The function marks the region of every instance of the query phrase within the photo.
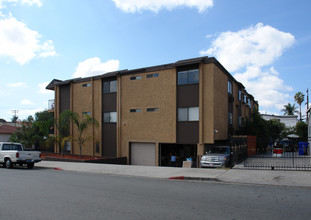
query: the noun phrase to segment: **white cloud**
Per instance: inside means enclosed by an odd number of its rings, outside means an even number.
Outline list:
[[[200,55],[211,55],[216,57],[224,66],[228,71],[233,72],[234,76],[238,81],[242,82],[250,94],[252,94],[259,103],[260,108],[274,108],[281,110],[284,105],[288,103],[289,94],[287,93],[293,90],[290,86],[286,86],[281,78],[279,73],[271,65],[282,55],[284,51],[295,43],[295,37],[291,34],[280,31],[268,25],[263,25],[261,22],[256,25],[236,32],[230,32],[230,31],[222,33],[212,42],[212,45],[210,49],[200,51]]]
[[[30,115],[34,117],[35,117],[35,113],[44,111],[44,109],[42,108],[38,108],[36,109],[25,109],[19,110],[18,114],[17,115],[20,120],[23,120],[28,118],[29,115],[30,117]]]
[[[5,3],[15,3],[19,0],[0,0],[0,9],[3,8],[7,7],[5,5]]]
[[[174,8],[184,6],[193,8],[197,8],[199,12],[202,12],[213,6],[213,0],[113,0],[115,3],[117,7],[126,12],[134,13],[135,12],[145,10],[150,10],[156,12],[160,10],[165,8],[166,9],[171,10]]]
[[[7,86],[12,87],[21,87],[26,86],[26,83],[22,82],[17,82],[15,83],[11,83],[7,84]]]
[[[202,55],[211,55],[216,56],[229,71],[236,71],[244,67],[252,65],[257,66],[264,66],[272,64],[277,58],[281,56],[285,49],[286,49],[294,44],[295,40],[294,36],[289,33],[282,32],[268,25],[264,25],[259,22],[256,26],[252,26],[246,29],[241,30],[237,32],[225,32],[220,34],[212,43],[212,47],[207,50],[199,52]]]
[[[21,0],[22,5],[23,4],[27,4],[31,6],[35,4],[40,7],[42,6],[42,1],[40,0]]]
[[[41,45],[39,54],[37,54],[41,57],[56,56],[56,53],[53,41],[49,40],[45,42]]]
[[[24,23],[18,21],[13,17],[8,18],[0,19],[0,56],[13,58],[17,62],[23,65],[28,62],[33,58],[38,57],[55,56],[56,54],[54,46],[52,41],[47,41],[41,44],[39,40],[41,36],[37,31],[34,31],[28,28]]]
[[[94,57],[94,58],[87,59],[84,61],[79,63],[75,73],[73,75],[74,78],[81,77],[85,77],[103,74],[109,72],[115,71],[119,69],[119,61],[117,60],[110,60],[104,63],[102,63],[98,57]]]
[[[54,92],[50,90],[47,90],[46,87],[49,83],[50,82],[45,82],[38,84],[39,89],[39,93],[42,94],[53,94]]]
[[[40,0],[20,0],[21,4],[27,4],[31,6],[33,5],[42,6],[42,1]],[[18,0],[0,0],[0,9],[3,8],[7,7],[5,5],[5,4],[10,3],[16,3],[20,1]]]
[[[35,104],[28,99],[25,99],[21,101],[21,104],[24,105],[31,105]]]

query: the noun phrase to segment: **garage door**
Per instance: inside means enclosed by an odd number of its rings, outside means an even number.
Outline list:
[[[155,166],[155,144],[153,143],[131,143],[131,164],[134,165],[140,165]]]

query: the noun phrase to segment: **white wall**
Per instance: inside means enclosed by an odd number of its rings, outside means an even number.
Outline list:
[[[286,127],[295,127],[298,122],[298,116],[295,115],[291,116],[278,116],[272,115],[262,114],[262,118],[266,120],[276,119],[285,124]]]
[[[9,134],[0,134],[0,142],[7,142],[11,135]]]

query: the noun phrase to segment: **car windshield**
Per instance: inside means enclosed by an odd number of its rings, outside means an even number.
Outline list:
[[[216,153],[225,154],[229,154],[229,148],[225,147],[216,147],[218,148],[213,148],[208,152],[211,153]]]

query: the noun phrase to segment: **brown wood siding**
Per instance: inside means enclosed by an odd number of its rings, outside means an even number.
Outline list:
[[[117,93],[109,93],[107,94],[103,94],[103,102],[102,102],[103,104],[102,109],[103,107],[103,112],[116,112],[117,108]]]
[[[70,85],[68,84],[69,85],[64,85],[60,86],[60,108],[59,106],[60,113],[61,113],[66,110],[70,109]]]
[[[177,125],[177,144],[197,144],[199,141],[199,123],[198,121],[192,122],[194,121],[190,121],[186,122],[178,122]]]
[[[116,132],[116,123],[104,123],[103,126],[103,146],[102,153],[103,151],[103,156],[110,157],[116,157],[116,143],[117,139]]]
[[[177,108],[199,107],[199,84],[189,84],[185,85],[181,85],[177,86]],[[180,144],[197,144],[199,141],[199,122],[197,121],[188,121],[184,122],[177,122],[177,143]],[[191,69],[186,67],[185,67],[182,69]],[[178,108],[177,111],[178,113]]]
[[[199,105],[199,84],[192,84],[188,85],[182,85],[178,86],[177,90],[177,104],[179,108],[188,107],[198,107]]]
[[[108,157],[116,157],[117,155],[117,123],[105,123],[102,121],[102,155]],[[103,93],[103,89],[102,92],[102,113],[107,112],[117,112],[117,94],[116,92],[110,93]],[[114,79],[110,79],[107,81],[116,80]],[[104,120],[103,116],[102,120]],[[101,82],[104,83],[104,81]],[[117,120],[119,120],[118,117]]]

